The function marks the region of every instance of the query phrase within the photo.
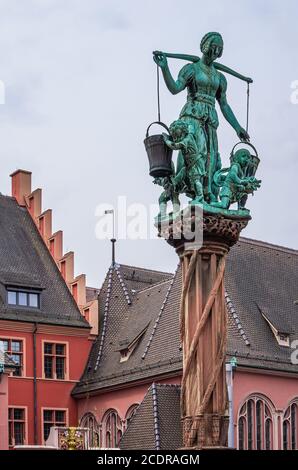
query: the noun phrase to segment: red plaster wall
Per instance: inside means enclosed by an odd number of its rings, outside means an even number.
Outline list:
[[[298,382],[297,378],[285,377],[273,375],[268,375],[256,373],[242,372],[237,371],[234,376],[234,410],[238,410],[239,406],[244,401],[246,396],[257,392],[266,395],[273,403],[276,409],[280,410],[285,409],[293,398],[298,397]]]
[[[96,418],[98,423],[100,423],[106,411],[112,408],[116,410],[121,418],[125,420],[126,413],[132,404],[140,404],[152,382],[147,383],[104,393],[91,397],[78,400],[78,418],[81,419],[85,413],[89,412],[93,413]],[[181,380],[181,376],[162,380],[155,379],[155,383],[179,384]]]
[[[235,448],[237,445],[237,423],[238,413],[243,403],[250,394],[260,394],[265,396],[272,403],[273,419],[276,420],[275,445],[275,449],[282,449],[282,417],[291,400],[298,397],[298,379],[288,376],[270,375],[252,372],[236,371],[234,375],[234,408],[234,436]]]
[[[0,449],[7,449],[8,437],[8,424],[7,426],[8,420],[8,375],[3,373],[4,374],[0,374]]]
[[[76,402],[71,396],[71,392],[76,382],[80,379],[87,361],[92,342],[85,337],[68,336],[47,334],[37,334],[36,343],[37,371],[37,397],[38,409],[37,413],[38,421],[38,444],[43,444],[42,427],[41,416],[43,407],[56,409],[63,408],[68,409],[68,413],[69,425],[77,425],[78,421],[77,408]],[[25,340],[24,352],[26,364],[26,377],[16,377],[10,376],[8,379],[8,406],[23,407],[27,407],[27,444],[34,444],[34,412],[33,389],[34,385],[33,378],[33,334],[26,332],[15,332],[0,329],[0,338],[3,337],[19,338]],[[51,342],[68,342],[68,348],[69,380],[64,380],[42,379],[42,356],[43,340]],[[7,448],[8,443],[6,430],[6,436],[0,440],[0,449]],[[0,414],[0,425],[6,421],[6,429],[8,426],[7,417]]]

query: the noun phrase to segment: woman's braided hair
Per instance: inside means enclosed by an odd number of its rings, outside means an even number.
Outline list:
[[[219,37],[223,44],[223,39],[220,33],[216,32],[210,32],[206,34],[205,34],[202,39],[200,44],[200,48],[202,53],[207,53],[211,42],[214,37]]]

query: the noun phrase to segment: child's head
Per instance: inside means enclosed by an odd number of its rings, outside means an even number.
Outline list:
[[[169,129],[170,131],[170,133],[174,141],[179,141],[186,137],[186,136],[188,133],[188,125],[185,121],[178,119],[171,124]]]
[[[233,156],[232,161],[232,163],[237,163],[241,165],[242,166],[244,166],[248,164],[251,158],[251,155],[249,151],[248,150],[243,148],[244,149],[241,149],[237,150]]]

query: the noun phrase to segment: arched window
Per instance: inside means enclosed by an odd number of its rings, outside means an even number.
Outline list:
[[[134,415],[135,414],[137,409],[139,405],[137,404],[132,404],[134,405],[130,406],[126,413],[125,420],[125,427],[127,428],[131,419]]]
[[[245,401],[240,410],[238,418],[238,448],[241,450],[271,450],[273,447],[273,425],[272,414],[269,403],[261,396],[251,396]]]
[[[298,399],[290,404],[284,414],[283,421],[283,450],[296,450],[298,447]]]
[[[117,448],[120,440],[122,436],[122,421],[117,412],[117,411],[112,409],[107,412],[104,417],[102,421],[102,427],[103,447],[108,448]]]
[[[100,447],[99,430],[99,429],[95,416],[91,413],[86,413],[82,418],[80,424],[81,427],[89,429],[88,430],[88,447],[91,448],[96,447]]]

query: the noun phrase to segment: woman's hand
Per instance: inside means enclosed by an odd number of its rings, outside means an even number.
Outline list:
[[[167,59],[164,53],[160,51],[154,51],[153,56],[153,58],[155,62],[159,67],[164,68],[167,66]]]
[[[237,131],[237,134],[241,141],[248,141],[250,140],[250,136],[249,135],[244,128],[240,127]]]

